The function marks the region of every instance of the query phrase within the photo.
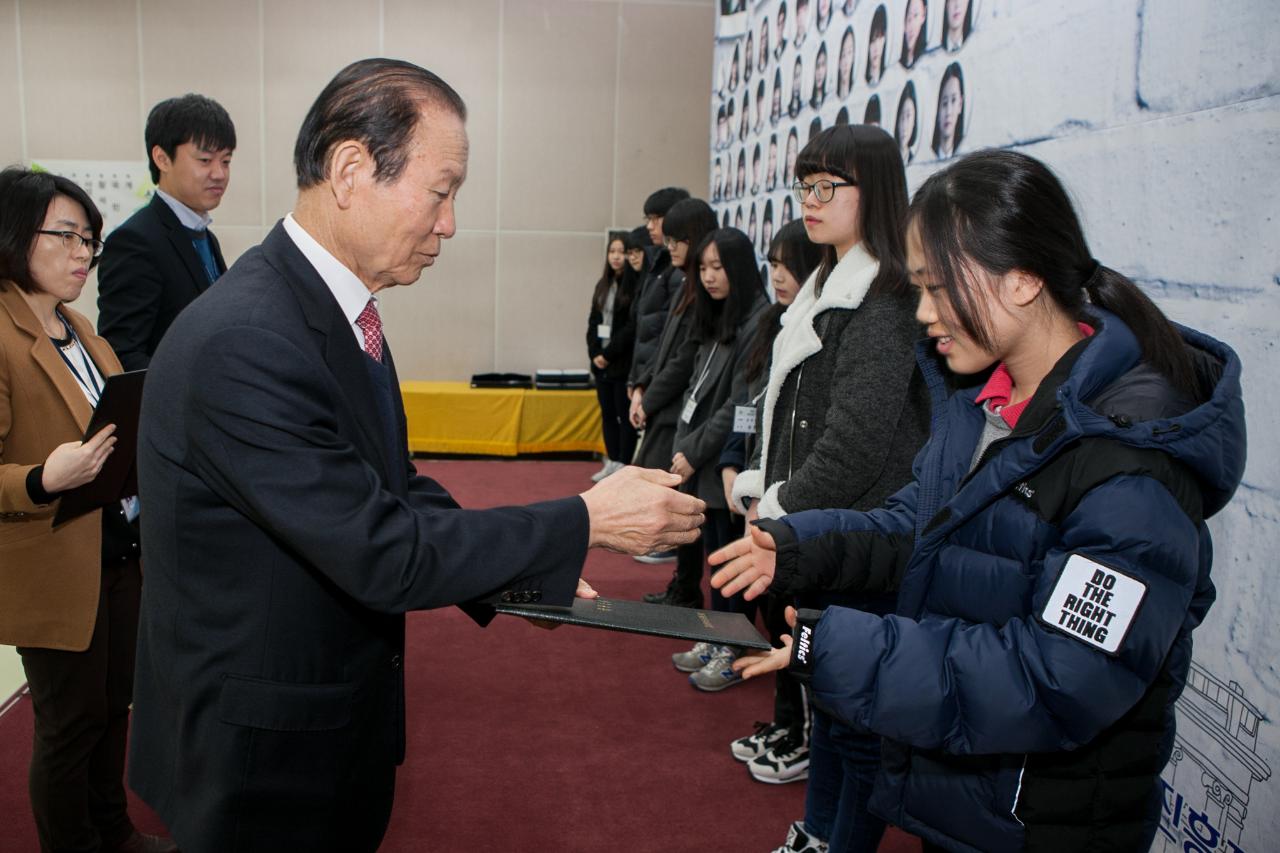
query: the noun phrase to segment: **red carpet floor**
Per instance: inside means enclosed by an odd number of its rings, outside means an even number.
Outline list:
[[[765,679],[707,695],[696,690],[670,665],[670,654],[688,647],[681,642],[568,627],[546,632],[520,620],[501,618],[482,630],[454,608],[410,616],[406,659],[410,755],[399,772],[396,805],[383,851],[664,851],[768,851],[782,844],[789,822],[803,816],[803,784],[772,786],[754,782],[728,751],[729,740],[750,732],[753,721],[768,718],[772,707],[771,684]],[[421,464],[465,505],[475,507],[532,501],[582,491],[596,465],[583,462],[502,462],[434,461]],[[38,851],[25,790],[32,721],[30,705],[25,699],[0,719],[0,846],[0,851]],[[646,567],[626,557],[592,552],[584,575],[604,596],[630,598],[665,585],[670,566]],[[879,849],[893,853],[916,853],[917,840],[892,829]],[[160,830],[157,819],[135,798],[133,814],[142,829]]]

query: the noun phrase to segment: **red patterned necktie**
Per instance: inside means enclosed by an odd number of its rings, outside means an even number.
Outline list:
[[[383,345],[382,322],[376,306],[375,300],[371,298],[356,320],[356,324],[363,332],[365,352],[376,361],[381,362]]]

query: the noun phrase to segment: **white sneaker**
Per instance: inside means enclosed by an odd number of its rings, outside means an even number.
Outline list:
[[[607,463],[609,470],[604,476],[607,477],[622,470],[625,466],[624,462],[612,460]]]
[[[596,472],[590,476],[591,482],[599,482],[614,472],[612,467],[615,463],[611,460],[606,459],[602,467]]]

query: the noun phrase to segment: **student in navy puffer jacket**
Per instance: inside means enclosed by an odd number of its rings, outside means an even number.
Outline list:
[[[935,400],[931,438],[914,463],[915,481],[872,512],[811,511],[760,524],[750,550],[726,548],[715,561],[733,560],[712,581],[725,590],[784,591],[802,579],[833,590],[899,589],[898,614],[884,617],[837,607],[814,619],[802,610],[786,649],[741,665],[749,675],[786,666],[811,681],[815,701],[838,718],[886,738],[871,810],[925,839],[926,851],[1147,850],[1161,811],[1158,777],[1173,747],[1175,701],[1182,689],[1191,657],[1191,634],[1213,602],[1210,536],[1204,520],[1224,508],[1242,477],[1246,446],[1239,359],[1227,345],[1170,323],[1130,280],[1094,261],[1062,184],[1041,162],[1011,151],[974,153],[930,178],[916,194],[909,219],[908,261],[930,340],[919,351]],[[978,383],[948,396],[939,362]]]

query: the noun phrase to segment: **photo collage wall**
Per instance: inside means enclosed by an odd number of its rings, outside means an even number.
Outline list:
[[[719,7],[713,80],[710,200],[723,224],[745,230],[763,260],[775,230],[799,214],[790,190],[797,153],[814,134],[834,124],[872,123],[894,136],[906,164],[943,161],[964,150],[973,111],[972,81],[963,72],[964,47],[978,34],[979,0],[722,0]]]

